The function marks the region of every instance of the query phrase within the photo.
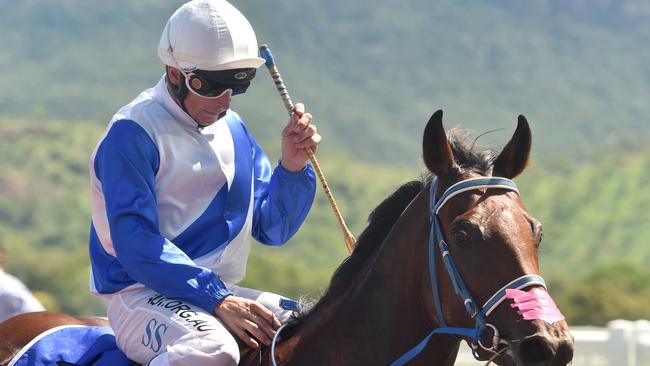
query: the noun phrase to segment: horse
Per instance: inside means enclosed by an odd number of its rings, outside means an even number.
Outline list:
[[[429,173],[423,179],[405,184],[378,206],[370,215],[370,223],[360,236],[353,253],[340,265],[321,299],[307,311],[298,314],[278,330],[271,346],[256,352],[242,351],[241,365],[454,365],[461,341],[471,344],[475,359],[504,366],[557,366],[569,364],[573,357],[573,340],[566,321],[553,302],[539,273],[538,250],[542,237],[542,226],[525,208],[513,179],[525,170],[530,156],[532,136],[527,120],[520,115],[515,133],[498,154],[487,151],[478,152],[459,135],[445,133],[441,109],[431,116],[423,134],[423,159]],[[23,314],[0,325],[0,334],[9,334],[9,340],[0,340],[0,361],[11,359],[11,353],[40,331],[55,324],[42,324],[37,314]],[[21,336],[12,341],[13,333],[8,330],[20,330]],[[82,321],[73,319],[58,319],[54,322]]]

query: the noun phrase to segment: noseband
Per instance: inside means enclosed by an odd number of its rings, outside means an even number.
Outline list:
[[[430,279],[437,316],[439,320],[439,327],[432,330],[423,340],[391,364],[391,366],[402,366],[419,354],[425,347],[433,334],[449,334],[470,338],[474,356],[478,359],[478,347],[497,355],[497,348],[502,341],[499,337],[499,333],[496,327],[488,322],[487,318],[506,298],[506,289],[519,289],[533,285],[537,285],[546,288],[543,278],[537,275],[525,275],[515,279],[501,288],[480,307],[476,303],[456,267],[447,244],[444,239],[442,229],[438,217],[439,210],[453,197],[461,193],[472,190],[493,188],[510,190],[519,193],[516,184],[509,179],[498,177],[491,177],[487,178],[471,178],[457,183],[448,188],[440,197],[436,199],[437,179],[430,184],[430,217],[431,229],[428,242],[429,257],[428,255]],[[436,274],[436,257],[439,250],[445,268],[452,282],[455,292],[463,302],[466,310],[475,323],[474,328],[451,327],[446,325],[441,303]],[[492,331],[492,345],[484,345],[481,340],[481,336],[487,331]]]

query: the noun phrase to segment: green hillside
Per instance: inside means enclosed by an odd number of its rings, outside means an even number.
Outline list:
[[[650,317],[646,301],[650,290],[647,280],[650,253],[647,249],[650,217],[649,150],[604,158],[599,162],[577,168],[570,162],[555,162],[552,169],[535,165],[518,180],[522,196],[530,212],[543,222],[545,237],[540,250],[542,270],[560,304],[576,323],[600,323],[616,317]],[[90,219],[87,167],[88,158],[103,129],[92,124],[53,121],[0,119],[0,169],[3,173],[0,177],[0,241],[8,248],[8,270],[24,279],[49,308],[76,314],[104,314],[104,305],[87,293],[88,263],[86,249]],[[330,276],[347,254],[339,228],[320,189],[314,206],[300,232],[282,248],[267,248],[257,244],[254,248],[245,285],[276,291],[295,297],[306,295],[317,297],[328,284]],[[336,199],[353,233],[359,235],[371,210],[398,186],[419,176],[419,169],[403,169],[383,165],[357,163],[346,154],[318,154]],[[612,307],[610,302],[600,302],[609,297],[592,296],[594,287],[603,294],[618,292],[626,283],[631,287],[619,307]],[[580,311],[586,306],[600,310],[592,312]],[[419,156],[412,156],[413,164],[419,165]]]
[[[523,179],[524,188],[523,192],[527,204],[536,216],[546,224],[544,244],[542,248],[542,256],[547,259],[543,266],[547,272],[565,274],[568,268],[573,274],[584,274],[592,265],[620,261],[638,264],[650,269],[650,251],[647,244],[650,237],[650,211],[650,173],[650,151],[646,149],[632,154],[603,156],[601,161],[566,172],[554,173],[548,170],[534,170]],[[528,193],[528,184],[532,190]]]
[[[513,126],[519,112],[530,118],[537,140],[534,148],[543,162],[556,153],[570,154],[582,160],[592,160],[594,145],[607,150],[637,148],[649,137],[650,93],[650,49],[646,48],[649,16],[647,9],[636,0],[609,0],[587,5],[578,0],[551,0],[521,3],[516,1],[402,1],[398,7],[394,2],[301,1],[300,6],[290,0],[255,1],[235,1],[255,25],[260,42],[269,42],[294,99],[307,101],[327,141],[322,148],[329,151],[345,150],[363,161],[411,164],[422,124],[435,109],[442,108],[447,112],[449,126],[458,124],[481,131]],[[163,69],[154,52],[165,20],[182,1],[154,0],[96,2],[27,0],[18,2],[0,0],[0,34],[4,47],[0,62],[5,87],[0,89],[0,114],[12,116],[32,116],[104,123],[118,107],[130,101],[140,90],[155,83]],[[276,136],[285,115],[268,76],[263,69],[250,93],[244,98],[235,98],[235,105],[250,122],[252,130],[264,141]],[[506,136],[498,132],[489,138],[501,142]]]

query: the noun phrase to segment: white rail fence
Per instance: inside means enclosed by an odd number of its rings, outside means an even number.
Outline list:
[[[608,323],[606,328],[583,326],[570,327],[575,340],[574,357],[573,366],[650,366],[650,321],[646,320],[633,321],[621,320],[616,320]],[[463,341],[455,366],[475,366],[484,364],[484,362],[477,362],[472,356],[470,350]]]

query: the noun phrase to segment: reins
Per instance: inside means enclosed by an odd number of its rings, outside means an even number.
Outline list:
[[[275,346],[279,338],[280,332],[286,327],[288,323],[285,323],[277,330],[272,340],[271,345],[271,358],[272,364],[273,366],[277,366],[276,360],[275,357]]]
[[[391,366],[400,366],[405,364],[422,352],[434,334],[448,334],[471,338],[474,357],[478,359],[478,347],[491,352],[497,357],[499,344],[506,343],[499,336],[498,328],[487,321],[487,317],[506,299],[506,289],[519,289],[533,285],[538,285],[546,288],[543,278],[537,275],[525,275],[515,279],[500,289],[482,306],[478,307],[455,265],[447,244],[444,239],[441,226],[438,219],[438,212],[451,198],[459,194],[470,190],[495,188],[509,190],[519,193],[516,184],[507,178],[495,177],[487,178],[471,178],[457,183],[448,188],[440,197],[436,199],[437,180],[432,181],[430,188],[430,218],[431,228],[428,243],[429,254],[428,258],[430,278],[436,313],[439,320],[439,327],[434,329],[417,344],[391,364]],[[436,257],[439,250],[445,268],[452,282],[455,292],[461,299],[469,316],[476,322],[474,328],[453,327],[447,326],[444,318],[436,274]],[[489,329],[492,333],[492,345],[484,345],[481,340],[484,332]]]

